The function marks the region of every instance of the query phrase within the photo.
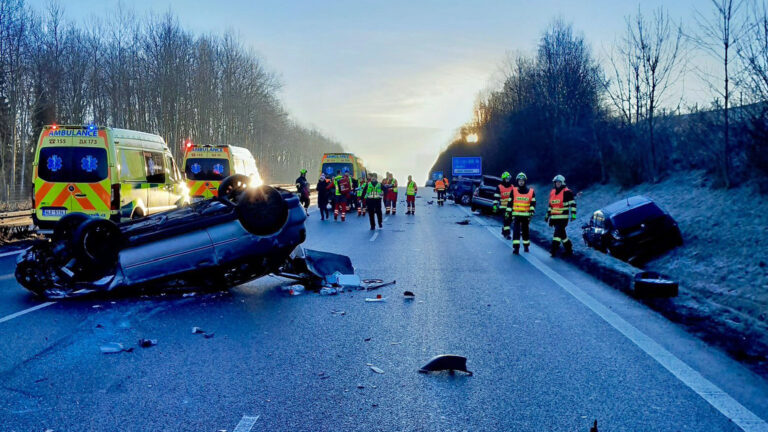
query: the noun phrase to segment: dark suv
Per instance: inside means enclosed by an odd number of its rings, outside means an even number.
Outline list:
[[[677,224],[672,217],[649,198],[640,195],[624,199],[594,212],[588,224],[582,226],[584,242],[589,246],[612,255],[620,259],[631,262],[640,261],[682,244],[682,236]]]
[[[483,175],[480,183],[474,190],[471,202],[471,207],[472,211],[479,210],[483,212],[493,213],[494,205],[496,201],[495,195],[497,190],[497,186],[501,183],[501,179],[499,177]]]
[[[470,205],[472,200],[472,196],[475,189],[480,183],[480,179],[460,178],[456,178],[451,183],[448,190],[448,196],[455,201],[455,204]]]

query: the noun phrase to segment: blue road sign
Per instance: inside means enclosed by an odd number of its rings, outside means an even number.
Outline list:
[[[454,177],[459,176],[478,176],[482,175],[482,157],[452,157],[452,172]]]
[[[444,178],[443,173],[443,171],[433,171],[432,174],[431,179],[435,181]]]

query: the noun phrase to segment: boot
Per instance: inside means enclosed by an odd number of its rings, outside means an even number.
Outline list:
[[[528,253],[530,252],[529,248],[529,245],[528,244],[524,244],[524,252]]]
[[[551,256],[552,257],[556,257],[557,253],[558,250],[560,245],[559,241],[552,241],[551,250],[550,252]]]
[[[519,255],[519,246],[515,246],[513,249],[513,254],[518,255]]]
[[[564,256],[569,257],[573,256],[573,245],[572,243],[569,239],[563,242],[563,243],[565,250]]]

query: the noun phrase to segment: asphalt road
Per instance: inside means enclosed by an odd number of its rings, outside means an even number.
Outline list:
[[[309,217],[307,247],[350,255],[360,277],[397,281],[396,285],[372,292],[356,291],[328,297],[309,292],[292,297],[280,287],[287,282],[270,276],[222,293],[173,294],[60,301],[21,315],[17,313],[43,304],[24,291],[12,276],[15,256],[0,256],[0,431],[343,431],[587,431],[596,418],[601,431],[711,431],[768,430],[768,382],[631,299],[534,246],[530,256],[512,256],[509,244],[498,237],[498,222],[472,215],[469,226],[454,223],[468,217],[466,209],[450,204],[442,208],[427,204],[424,196],[414,217],[399,213],[387,218],[383,230],[369,231],[367,221],[352,214],[346,222],[321,222],[315,210]],[[417,369],[434,355],[445,353],[465,355],[474,376],[417,373]],[[134,351],[102,355],[99,346],[118,341]],[[139,337],[159,340],[151,349],[137,347]],[[191,333],[194,325],[214,334],[213,338]],[[383,303],[364,302],[378,293],[387,299]],[[413,291],[417,298],[410,302],[402,297],[403,290]],[[373,364],[385,372],[377,374],[367,364]]]

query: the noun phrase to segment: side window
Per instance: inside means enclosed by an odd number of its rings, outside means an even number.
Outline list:
[[[118,152],[118,158],[120,162],[120,178],[122,181],[137,182],[141,182],[146,181],[147,177],[146,169],[146,165],[141,151],[135,150],[120,149]]]
[[[147,176],[147,182],[152,183],[165,183],[166,178],[164,161],[162,153],[144,152],[144,157]]]
[[[173,182],[178,182],[180,178],[179,173],[174,161],[171,156],[166,154],[165,157],[165,169],[166,177]]]

